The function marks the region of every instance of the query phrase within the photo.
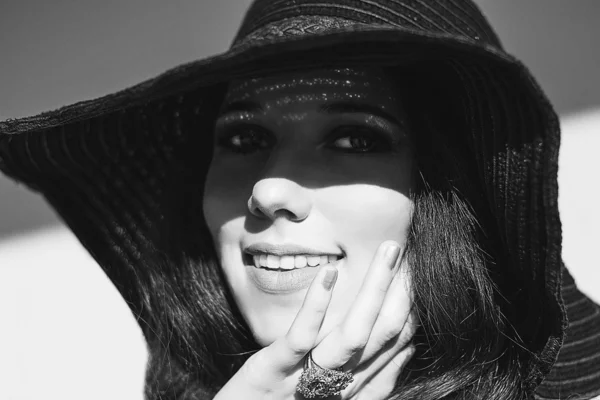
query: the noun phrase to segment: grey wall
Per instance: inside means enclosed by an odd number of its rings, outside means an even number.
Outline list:
[[[220,52],[226,49],[250,0],[143,1],[107,0],[93,2],[58,0],[1,0],[0,5],[0,120],[34,114],[78,101],[97,97],[137,83],[180,63]],[[508,50],[523,60],[532,70],[561,114],[600,106],[600,51],[597,43],[600,39],[600,2],[596,0],[479,0],[480,5],[495,27]],[[0,237],[59,222],[40,197],[0,176]]]

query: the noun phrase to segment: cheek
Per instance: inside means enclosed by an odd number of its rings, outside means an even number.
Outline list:
[[[227,222],[244,215],[246,207],[246,202],[249,196],[246,186],[242,177],[236,174],[232,174],[217,166],[209,169],[205,181],[202,207],[205,220],[210,231],[215,239],[219,231]]]
[[[365,184],[358,184],[328,189],[321,195],[320,200],[324,215],[328,216],[335,225],[337,232],[343,232],[343,236],[352,237],[371,237],[375,240],[403,240],[410,222],[413,202],[408,195],[393,189]]]
[[[322,330],[323,334],[328,333],[343,321],[355,299],[359,293],[375,253],[380,244],[386,240],[395,240],[402,245],[406,242],[413,209],[413,203],[411,199],[399,191],[372,185],[363,184],[334,188],[328,193],[323,193],[326,200],[321,201],[322,208],[326,208],[323,212],[335,225],[335,235],[338,240],[345,245],[348,257],[347,265],[340,272],[332,300]]]

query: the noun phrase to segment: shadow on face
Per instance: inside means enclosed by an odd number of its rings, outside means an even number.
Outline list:
[[[287,331],[304,297],[305,288],[296,285],[294,290],[265,290],[252,274],[262,265],[254,265],[243,257],[244,248],[256,242],[296,244],[322,250],[326,254],[345,254],[328,314],[329,324],[340,319],[357,293],[371,259],[380,243],[392,239],[402,244],[406,239],[412,204],[410,193],[413,187],[413,152],[397,87],[381,70],[348,68],[304,71],[231,82],[215,127],[213,157],[205,183],[203,211],[228,283],[240,309],[260,343],[268,344]],[[279,275],[271,282],[274,288],[286,279]]]

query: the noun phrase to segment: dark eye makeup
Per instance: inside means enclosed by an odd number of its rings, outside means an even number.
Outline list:
[[[374,153],[383,152],[391,150],[393,145],[387,133],[383,133],[373,127],[369,127],[357,125],[343,125],[334,129],[328,137],[328,142],[332,143],[325,146],[332,149],[339,149],[353,153]]]
[[[379,153],[393,150],[394,142],[391,138],[391,133],[383,132],[381,128],[357,124],[345,124],[338,126],[331,130],[326,137],[326,143],[322,146],[328,149],[345,153]],[[240,154],[249,154],[266,149],[275,145],[276,141],[272,133],[260,125],[244,122],[229,122],[218,126],[216,133],[216,146]]]
[[[266,148],[274,144],[271,133],[259,125],[248,123],[229,123],[217,130],[216,145],[236,153],[247,154]]]

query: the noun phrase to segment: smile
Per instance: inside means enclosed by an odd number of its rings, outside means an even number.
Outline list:
[[[248,265],[253,265],[254,267],[277,271],[287,271],[296,269],[300,269],[308,267],[314,267],[323,266],[337,261],[344,257],[333,255],[302,255],[304,254],[280,256],[271,254],[250,255],[252,254],[244,253],[244,262]]]
[[[320,269],[326,266],[332,266],[339,270],[346,257],[341,256],[331,255],[315,256],[299,255],[276,256],[269,254],[252,255],[247,253],[243,253],[243,261],[246,266],[246,271],[247,275],[254,284],[256,288],[265,293],[272,295],[285,295],[304,290],[308,288]],[[260,264],[266,260],[266,266]],[[299,267],[296,267],[296,262],[298,262]]]

